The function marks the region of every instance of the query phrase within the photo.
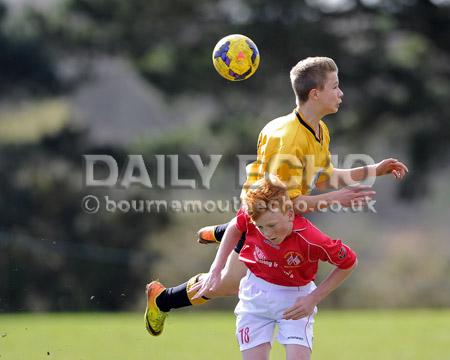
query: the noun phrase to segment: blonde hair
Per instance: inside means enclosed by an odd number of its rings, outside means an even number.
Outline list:
[[[327,74],[331,72],[339,72],[336,63],[331,58],[325,57],[309,57],[300,61],[291,69],[290,74],[291,84],[297,100],[297,105],[301,104],[307,101],[311,90],[316,88],[322,90],[325,84]]]
[[[246,210],[252,221],[255,221],[260,216],[267,211],[280,211],[284,214],[288,211],[293,208],[292,202],[288,195],[287,188],[279,178],[273,175],[269,175],[267,178],[263,178],[254,183],[247,192],[244,198],[244,202]]]

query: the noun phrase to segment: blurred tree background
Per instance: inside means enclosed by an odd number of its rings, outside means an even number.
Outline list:
[[[3,0],[0,4],[1,83],[0,122],[0,311],[41,310],[103,310],[134,309],[142,306],[143,287],[148,280],[158,277],[170,286],[208,268],[215,249],[198,247],[193,238],[198,227],[231,218],[233,212],[204,214],[110,212],[84,213],[79,204],[86,194],[127,199],[227,199],[238,195],[236,154],[255,154],[257,134],[267,121],[289,112],[295,106],[288,76],[290,68],[303,57],[321,55],[336,59],[345,98],[340,112],[326,120],[332,134],[331,151],[342,159],[348,153],[366,153],[379,160],[390,155],[405,160],[411,172],[401,184],[385,177],[376,183],[378,214],[315,214],[311,218],[329,233],[346,240],[360,253],[360,267],[345,289],[326,301],[329,306],[353,307],[450,306],[450,248],[447,243],[450,190],[446,177],[450,174],[450,2],[445,0],[288,0],[280,2],[265,0],[177,0],[164,2],[153,0],[57,0],[16,2]],[[83,187],[83,154],[110,154],[123,170],[127,154],[143,154],[153,183],[157,180],[155,154],[181,154],[180,178],[200,178],[186,154],[223,154],[210,190],[181,190],[138,187],[108,189]],[[211,65],[211,52],[217,40],[230,33],[242,33],[253,39],[261,52],[261,64],[257,73],[246,82],[232,83],[219,78]]]

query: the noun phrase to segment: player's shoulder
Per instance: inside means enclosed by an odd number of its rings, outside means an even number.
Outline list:
[[[293,230],[291,231],[295,232],[300,233],[306,230],[310,225],[310,223],[303,215],[299,214],[295,214],[294,220],[293,223]]]
[[[250,218],[247,212],[244,207],[241,207],[236,214],[235,218],[236,220],[236,224],[239,230],[243,231],[247,231],[249,226],[251,223]]]
[[[297,234],[303,241],[311,245],[315,245],[320,247],[322,245],[327,241],[328,237],[310,221],[301,215],[296,214],[293,225],[293,232]]]
[[[299,126],[297,119],[293,113],[289,113],[289,114],[276,118],[267,123],[264,127],[261,132],[264,135],[272,137],[284,137],[291,136],[295,135],[295,133]]]

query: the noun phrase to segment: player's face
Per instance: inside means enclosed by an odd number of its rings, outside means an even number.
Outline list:
[[[257,220],[254,222],[259,231],[270,241],[275,244],[280,244],[287,236],[291,234],[293,226],[294,217],[294,213],[291,209],[284,214],[280,211],[272,211],[268,210],[259,216]]]
[[[338,76],[336,72],[332,72],[327,74],[326,82],[323,89],[318,91],[318,100],[323,110],[323,114],[332,114],[337,112],[342,101],[343,93],[339,86],[339,81]]]

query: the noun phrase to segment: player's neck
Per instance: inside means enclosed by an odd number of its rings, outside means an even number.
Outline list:
[[[309,106],[308,103],[307,103],[300,105],[297,107],[297,111],[301,114],[302,118],[311,126],[316,133],[317,134],[319,130],[319,123],[322,117],[322,114],[316,111],[313,106]]]

